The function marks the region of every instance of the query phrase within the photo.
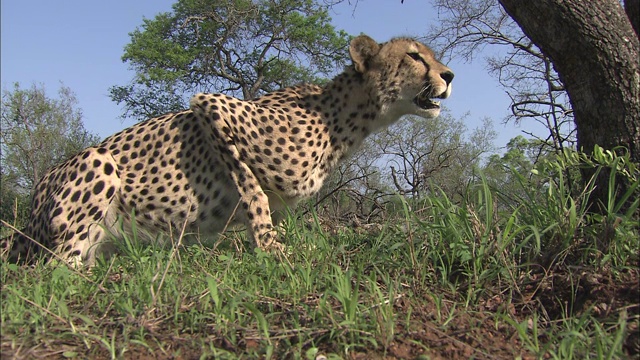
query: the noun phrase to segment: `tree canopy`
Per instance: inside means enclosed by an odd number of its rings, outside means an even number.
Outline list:
[[[1,124],[2,155],[0,158],[2,162],[3,188],[10,186],[23,193],[28,193],[43,175],[49,167],[53,166],[89,146],[99,142],[99,137],[85,129],[82,120],[82,113],[74,93],[68,87],[60,86],[57,99],[47,96],[44,86],[34,85],[27,89],[21,88],[20,83],[15,83],[12,91],[4,91],[2,97]]]
[[[35,84],[28,88],[22,88],[19,83],[15,83],[12,90],[3,91],[0,119],[0,128],[1,154],[0,158],[1,190],[2,200],[0,214],[0,219],[13,219],[14,201],[18,201],[19,211],[26,211],[31,190],[49,168],[70,157],[86,147],[99,142],[99,137],[85,129],[82,120],[82,112],[79,108],[75,95],[68,87],[63,86],[59,88],[57,98],[47,96],[44,86]]]
[[[124,117],[130,116],[141,120],[168,112],[183,109],[187,99],[197,92],[220,92],[246,99],[254,98],[265,92],[302,82],[317,82],[328,77],[344,66],[348,57],[346,52],[349,36],[343,31],[338,31],[331,25],[328,6],[312,0],[180,0],[173,5],[173,10],[143,21],[142,26],[130,33],[131,42],[125,46],[123,59],[136,73],[130,84],[114,86],[109,90],[114,101],[124,104]]]

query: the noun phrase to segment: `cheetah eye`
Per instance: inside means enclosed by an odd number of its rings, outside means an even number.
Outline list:
[[[420,61],[422,60],[419,53],[417,52],[411,52],[406,54],[408,55],[408,56],[412,58],[412,59],[416,61]]]

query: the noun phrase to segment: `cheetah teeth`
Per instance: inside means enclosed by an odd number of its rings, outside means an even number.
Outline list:
[[[436,101],[428,98],[421,98],[417,97],[414,99],[414,103],[419,107],[423,109],[430,109],[439,108],[440,106],[440,101]]]

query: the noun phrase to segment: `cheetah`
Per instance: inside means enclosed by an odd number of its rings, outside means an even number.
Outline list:
[[[146,120],[111,136],[98,145],[87,148],[65,162],[50,169],[35,188],[30,221],[21,235],[15,235],[12,247],[4,246],[11,259],[28,259],[43,249],[25,236],[30,237],[59,256],[85,264],[93,264],[97,254],[108,253],[108,244],[118,229],[130,229],[134,219],[137,229],[155,235],[185,228],[186,232],[216,235],[233,223],[243,224],[252,243],[263,250],[272,250],[280,247],[274,226],[282,217],[283,210],[318,192],[329,174],[339,163],[357,149],[368,135],[390,125],[406,114],[432,119],[440,114],[439,100],[450,96],[453,72],[437,60],[432,49],[415,39],[402,37],[380,44],[366,35],[359,35],[350,42],[349,49],[352,64],[324,86],[306,84],[282,89],[251,100],[241,100],[221,94],[197,94],[191,98],[189,109]]]

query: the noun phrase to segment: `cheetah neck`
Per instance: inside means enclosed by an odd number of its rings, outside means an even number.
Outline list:
[[[380,95],[374,90],[376,86],[372,86],[352,67],[348,67],[345,71],[337,76],[322,89],[319,95],[319,108],[323,110],[321,117],[323,122],[327,125],[331,139],[330,149],[337,160],[341,160],[360,148],[361,144],[367,136],[381,128],[386,121],[383,107],[380,103]],[[330,167],[335,166],[337,162],[333,162]]]
[[[384,88],[365,78],[351,67],[323,87],[315,85],[300,85],[268,94],[253,101],[257,104],[281,112],[282,119],[274,119],[274,125],[278,125],[278,135],[268,140],[270,144],[279,143],[274,152],[281,153],[284,146],[293,154],[282,154],[286,162],[295,156],[295,165],[300,164],[304,168],[299,170],[299,177],[293,178],[288,186],[281,185],[277,189],[283,198],[296,199],[307,197],[317,192],[328,175],[346,158],[358,149],[369,134],[396,120],[399,116],[393,119],[383,104],[384,100]],[[280,125],[285,113],[288,117],[288,127]],[[297,169],[293,167],[287,169],[291,175],[296,174]],[[279,158],[277,163],[272,165],[275,170],[282,162]],[[259,149],[263,142],[259,141],[254,145]],[[273,125],[265,133],[273,133]],[[288,132],[288,136],[279,135]],[[278,178],[283,179],[279,173]]]

